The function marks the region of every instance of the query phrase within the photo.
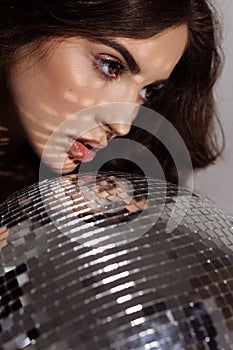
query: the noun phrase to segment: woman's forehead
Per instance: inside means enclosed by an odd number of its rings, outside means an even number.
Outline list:
[[[155,71],[156,79],[166,79],[171,73],[175,66],[178,62],[184,52],[187,45],[188,39],[188,29],[187,25],[183,25],[178,27],[169,29],[150,38],[146,39],[117,38],[117,41],[122,45],[127,48],[140,68],[141,73],[150,75],[153,81],[153,71]],[[161,76],[158,78],[158,71],[160,71]]]

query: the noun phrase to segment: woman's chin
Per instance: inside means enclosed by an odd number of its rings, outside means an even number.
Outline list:
[[[68,174],[75,170],[75,169],[78,165],[79,163],[77,161],[71,160],[68,159],[68,160],[64,162],[62,167],[60,171],[63,175]]]

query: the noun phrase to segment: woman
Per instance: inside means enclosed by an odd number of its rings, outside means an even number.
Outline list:
[[[213,17],[213,12],[205,0],[156,0],[152,1],[138,0],[113,1],[109,0],[83,1],[37,0],[33,1],[2,0],[0,12],[0,21],[1,123],[2,138],[1,145],[1,182],[3,186],[1,201],[12,192],[38,180],[39,160],[52,133],[63,122],[74,114],[92,106],[115,102],[124,102],[136,105],[145,105],[161,113],[177,128],[188,148],[194,168],[204,167],[213,162],[220,153],[213,132],[214,105],[212,89],[219,72],[220,61],[217,43],[217,25]],[[81,133],[66,134],[59,143],[59,147],[63,147],[66,153],[62,173],[72,173],[81,161],[91,161],[96,153],[89,148],[99,149],[106,146],[109,139],[118,136],[127,136],[143,143],[150,148],[162,164],[168,180],[176,182],[175,167],[165,149],[159,142],[130,127],[135,114],[130,111],[119,116],[105,115],[91,116],[91,129],[87,124],[88,119],[85,114],[79,118],[76,127]],[[47,166],[56,171],[55,159],[51,159]]]

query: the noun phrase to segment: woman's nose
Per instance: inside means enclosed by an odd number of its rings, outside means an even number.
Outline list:
[[[140,105],[138,104],[126,102],[112,102],[114,103],[109,103],[102,106],[100,111],[96,117],[97,122],[107,126],[111,133],[116,136],[123,136],[129,133],[133,120],[135,119],[139,109]]]
[[[112,131],[112,134],[116,136],[124,136],[128,134],[131,128],[131,124],[121,123],[112,123],[107,125],[111,126],[110,127]]]

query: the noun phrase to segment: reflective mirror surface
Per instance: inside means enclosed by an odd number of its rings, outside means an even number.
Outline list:
[[[71,350],[111,350],[146,350],[150,349],[171,350],[233,349],[233,218],[219,210],[210,202],[175,186],[157,180],[123,174],[102,173],[96,178],[91,174],[81,175],[79,179],[75,175],[43,181],[11,196],[0,208],[2,218],[0,233],[0,350],[30,349]],[[173,224],[173,229],[169,230],[169,219]]]

